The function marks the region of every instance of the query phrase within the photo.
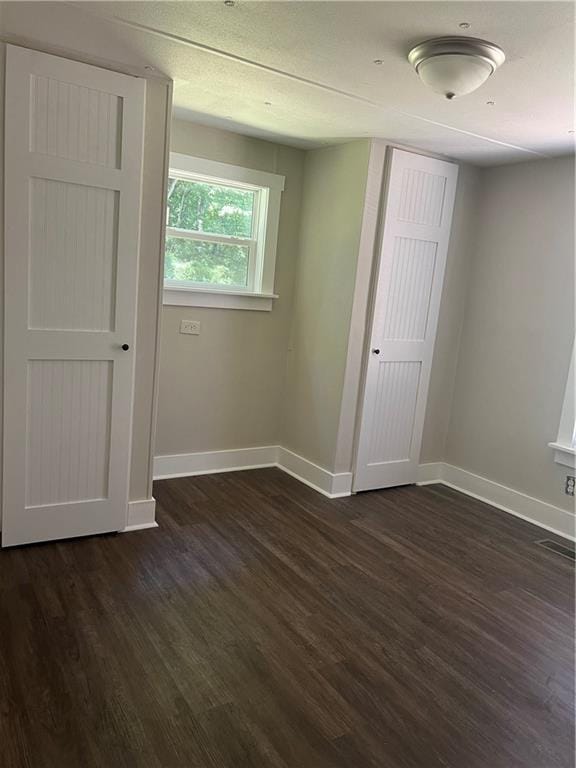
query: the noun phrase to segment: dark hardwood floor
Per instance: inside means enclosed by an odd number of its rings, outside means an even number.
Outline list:
[[[535,544],[546,532],[441,486],[407,487],[329,501],[276,469],[159,482],[155,485],[160,529],[4,550],[0,554],[0,765],[4,768],[448,768],[566,768],[573,765],[573,562]]]

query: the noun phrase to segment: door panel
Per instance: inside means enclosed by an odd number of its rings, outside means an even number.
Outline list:
[[[447,177],[442,174],[428,172],[414,167],[408,167],[403,169],[399,196],[397,217],[398,221],[437,227],[441,225],[444,207]],[[417,158],[422,156],[413,155]]]
[[[376,388],[374,399],[375,412],[370,435],[370,446],[368,457],[370,464],[407,460],[410,454],[411,439],[420,374],[421,362],[399,361],[388,362],[384,361],[378,366]]]
[[[123,529],[127,513],[130,448],[144,104],[144,84],[142,80],[14,46],[7,46],[6,93],[5,362],[4,480],[2,546]]]
[[[30,80],[31,116],[30,151],[84,163],[114,168],[120,168],[122,111],[123,100],[121,96],[72,82],[64,82],[56,78],[32,74]]]
[[[29,328],[39,330],[79,330],[114,331],[114,324],[117,241],[118,191],[44,179],[30,179],[30,209],[31,231],[29,280],[30,284]]]
[[[436,260],[437,243],[405,237],[395,237],[392,256],[390,263],[384,307],[382,336],[383,340],[401,340],[420,341],[425,338],[430,305],[430,300]]]
[[[110,420],[112,393],[112,362],[105,360],[33,360],[28,363],[26,486],[26,507],[32,507],[106,498],[108,494],[110,442]]]
[[[426,401],[452,215],[458,167],[453,164],[394,149],[390,153],[380,253],[377,269],[375,293],[360,420],[354,482],[354,490],[365,490],[415,482],[420,450]]]

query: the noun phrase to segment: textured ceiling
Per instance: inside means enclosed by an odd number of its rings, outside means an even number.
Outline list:
[[[232,8],[217,0],[210,2],[77,2],[83,10],[114,20],[116,33],[149,64],[174,79],[174,104],[177,115],[301,146],[314,146],[360,136],[373,136],[479,164],[487,165],[573,151],[574,95],[574,4],[566,2],[259,2],[237,0]],[[405,59],[408,49],[423,38],[448,34],[464,34],[485,38],[503,46],[508,60],[479,91],[450,103],[423,86]],[[460,29],[460,22],[471,23],[470,29]]]

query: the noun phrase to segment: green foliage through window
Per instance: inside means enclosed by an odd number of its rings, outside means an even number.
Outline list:
[[[167,234],[165,256],[165,279],[243,287],[247,287],[250,252],[250,244],[226,243],[227,237],[252,239],[253,233],[257,193],[252,190],[199,181],[170,177],[168,191],[168,228],[184,230],[199,235],[203,233],[222,238],[221,241],[205,240],[200,237],[192,239],[178,236],[172,231]]]
[[[165,260],[165,279],[203,283],[235,286],[246,288],[247,284],[249,255],[249,247],[181,238],[168,235],[166,239]]]

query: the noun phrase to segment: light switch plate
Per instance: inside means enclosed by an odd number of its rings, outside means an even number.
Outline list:
[[[199,335],[201,331],[201,325],[200,321],[192,320],[181,320],[180,329],[180,333],[182,334]]]

